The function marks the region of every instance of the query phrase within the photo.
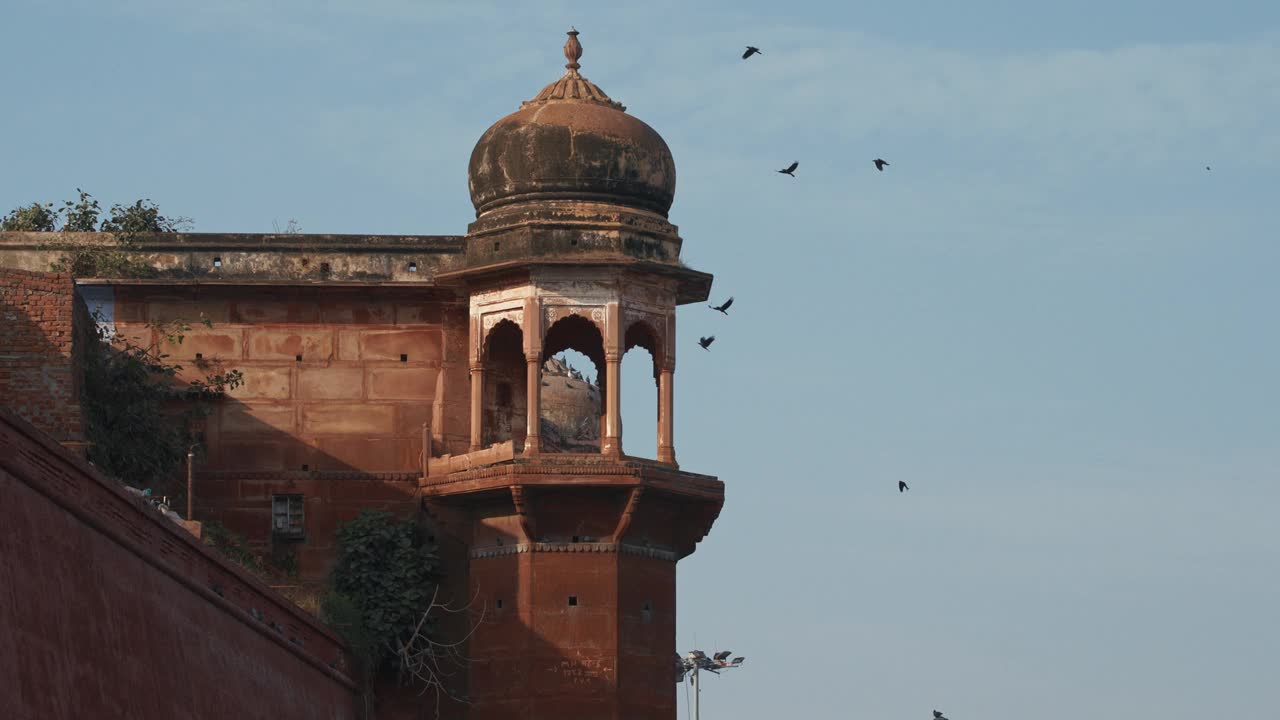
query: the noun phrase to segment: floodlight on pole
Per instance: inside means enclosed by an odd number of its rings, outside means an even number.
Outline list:
[[[699,671],[704,670],[717,674],[724,670],[739,668],[745,660],[743,656],[735,657],[732,661],[728,660],[731,651],[719,651],[708,657],[702,650],[691,650],[682,658],[677,654],[675,659],[676,667],[676,682],[682,682],[686,674],[690,675],[694,696],[691,720],[699,720]]]

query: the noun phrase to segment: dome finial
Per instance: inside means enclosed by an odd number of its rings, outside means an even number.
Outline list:
[[[571,30],[567,33],[569,37],[563,48],[564,54],[569,61],[565,67],[569,70],[574,73],[580,68],[578,61],[582,55],[582,47],[577,39],[578,31],[571,26]]]

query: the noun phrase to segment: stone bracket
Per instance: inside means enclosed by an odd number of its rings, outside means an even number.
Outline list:
[[[631,489],[626,505],[619,518],[618,523],[612,536],[612,543],[620,543],[631,523],[634,512],[643,493],[643,486],[636,486]]]
[[[514,484],[510,489],[514,508],[519,520],[521,528],[527,542],[531,543],[536,542],[536,530],[534,518],[529,514],[525,488]]]

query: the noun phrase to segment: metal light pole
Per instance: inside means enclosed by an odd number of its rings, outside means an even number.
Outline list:
[[[700,650],[692,650],[683,658],[676,656],[677,682],[681,682],[686,673],[691,673],[691,679],[694,697],[691,720],[699,720],[700,698],[699,675],[700,670],[705,670],[718,674],[723,670],[740,668],[746,657],[737,657],[729,661],[730,651],[720,651],[709,657]]]
[[[190,446],[187,455],[187,509],[186,520],[190,521],[194,520],[193,512],[194,502],[194,488],[193,477],[194,455],[194,446]]]
[[[697,720],[700,716],[700,689],[698,679],[699,675],[698,672],[699,668],[695,665],[692,671],[692,685],[694,698],[693,705],[692,720]]]

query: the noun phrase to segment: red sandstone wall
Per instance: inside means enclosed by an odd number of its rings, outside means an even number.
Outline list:
[[[628,545],[622,548],[608,542],[629,495],[611,489],[540,489],[527,501],[541,542],[530,548],[509,500],[473,504],[467,543],[473,550],[467,571],[473,597],[486,608],[484,621],[470,639],[470,718],[563,718],[576,717],[669,718],[676,716],[673,659],[675,652],[676,557],[672,549]],[[661,514],[650,511],[660,504],[655,497],[635,512],[640,525],[651,525]],[[646,531],[642,537],[659,542],[664,539]]]
[[[89,318],[82,302],[77,302],[71,275],[0,269],[0,404],[8,407],[62,443],[83,441],[79,400],[79,349],[75,347],[77,334],[89,331]]]
[[[173,718],[314,719],[344,720],[355,717],[351,681],[343,673],[350,663],[339,640],[323,626],[210,551],[175,524],[163,518],[10,413],[0,410],[0,648],[0,717],[18,720],[57,720],[63,718],[119,718],[169,720]]]
[[[197,354],[214,368],[239,369],[246,384],[229,395],[205,422],[204,436],[209,455],[197,466],[197,517],[217,519],[273,555],[293,554],[303,581],[319,581],[327,575],[334,552],[333,536],[337,525],[355,517],[364,508],[378,508],[400,513],[416,512],[416,479],[421,471],[422,426],[431,424],[436,453],[465,450],[469,438],[465,352],[466,314],[449,305],[453,295],[434,296],[431,290],[327,287],[115,288],[115,327],[125,335],[152,340],[148,323],[182,318],[194,326],[181,345],[166,349],[193,376],[197,370]],[[271,499],[274,494],[303,494],[305,535],[299,540],[281,540],[271,534]],[[212,329],[197,323],[202,316],[213,323]]]
[[[174,359],[196,372],[196,355],[242,371],[246,381],[208,422],[206,470],[290,471],[297,470],[375,472],[417,471],[420,467],[422,425],[431,421],[444,357],[443,304],[422,295],[378,293],[377,289],[323,288],[217,288],[200,290],[117,288],[115,307],[116,326],[125,335],[150,339],[147,323],[181,318],[193,323],[203,316],[213,323],[212,329],[196,325],[179,346],[167,348]],[[456,428],[460,437],[466,437],[467,428]]]

